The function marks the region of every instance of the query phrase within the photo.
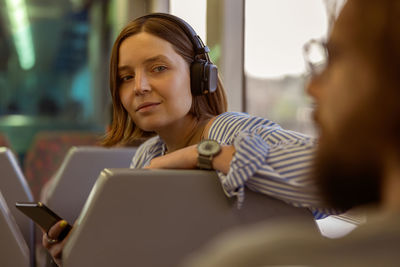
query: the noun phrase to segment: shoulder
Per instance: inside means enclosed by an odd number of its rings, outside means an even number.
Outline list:
[[[251,130],[257,127],[271,127],[275,128],[276,127],[281,128],[278,124],[265,118],[250,115],[246,113],[238,112],[226,112],[217,116],[211,127],[211,132],[214,133],[218,132],[220,133],[227,132],[227,131],[232,133],[236,131]]]
[[[251,138],[255,136],[258,136],[271,144],[283,144],[287,145],[289,142],[296,146],[299,145],[298,142],[306,144],[310,143],[310,145],[314,147],[315,139],[304,134],[289,130],[285,130],[278,124],[266,118],[250,115],[246,113],[234,112],[225,112],[216,117],[209,131],[209,138],[214,139],[225,144],[231,144],[238,136],[242,136],[244,138]]]
[[[242,123],[247,123],[251,122],[255,124],[262,125],[275,126],[279,126],[279,125],[272,121],[265,118],[260,117],[247,114],[248,113],[236,112],[226,112],[217,116],[214,123],[217,124],[225,124],[223,125]]]
[[[245,113],[237,112],[226,112],[217,116],[214,121],[210,129],[210,138],[217,140],[221,142],[231,140],[237,132],[248,131],[253,131],[260,127],[265,128],[280,128],[280,126],[272,121],[265,118],[250,115]]]

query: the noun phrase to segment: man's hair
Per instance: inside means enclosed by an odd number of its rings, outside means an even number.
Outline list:
[[[103,145],[107,146],[120,145],[129,145],[137,139],[142,139],[155,135],[155,133],[143,131],[136,126],[123,106],[119,96],[118,61],[119,49],[122,42],[129,37],[142,32],[148,33],[158,37],[172,44],[174,50],[178,54],[187,62],[188,66],[194,61],[195,52],[191,41],[179,25],[167,19],[156,17],[149,17],[145,18],[141,17],[130,22],[121,32],[117,38],[112,49],[110,65],[110,89],[113,105],[113,120],[109,132],[103,141]],[[220,114],[227,111],[227,104],[226,95],[220,78],[218,76],[218,85],[215,92],[199,96],[192,96],[192,105],[189,113],[199,120],[203,120]]]

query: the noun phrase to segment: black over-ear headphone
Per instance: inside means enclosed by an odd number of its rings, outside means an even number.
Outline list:
[[[211,92],[215,92],[218,82],[217,67],[211,61],[208,54],[209,48],[203,43],[201,39],[190,25],[182,19],[173,15],[165,13],[153,13],[141,17],[140,19],[155,18],[161,18],[166,19],[173,22],[181,28],[189,38],[193,45],[194,50],[195,54],[194,60],[190,67],[191,83],[191,89],[192,95],[197,95],[195,96],[206,94]],[[199,58],[200,55],[205,55],[206,60]]]

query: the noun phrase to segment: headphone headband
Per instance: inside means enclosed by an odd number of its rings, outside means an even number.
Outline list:
[[[161,18],[166,19],[173,22],[179,26],[185,33],[189,38],[193,45],[195,52],[195,56],[200,55],[205,55],[207,59],[208,62],[211,62],[209,58],[208,54],[210,51],[208,47],[204,44],[200,37],[195,31],[192,27],[192,26],[182,19],[176,16],[166,13],[152,13],[150,14],[140,17],[141,19],[156,18]]]

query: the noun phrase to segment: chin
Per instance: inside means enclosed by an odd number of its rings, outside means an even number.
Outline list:
[[[156,120],[144,120],[138,123],[137,124],[137,125],[141,130],[149,132],[156,132],[160,129],[161,129],[166,126],[162,121]]]
[[[137,124],[137,125],[142,131],[151,132],[155,132],[158,127],[155,126],[151,124]]]

